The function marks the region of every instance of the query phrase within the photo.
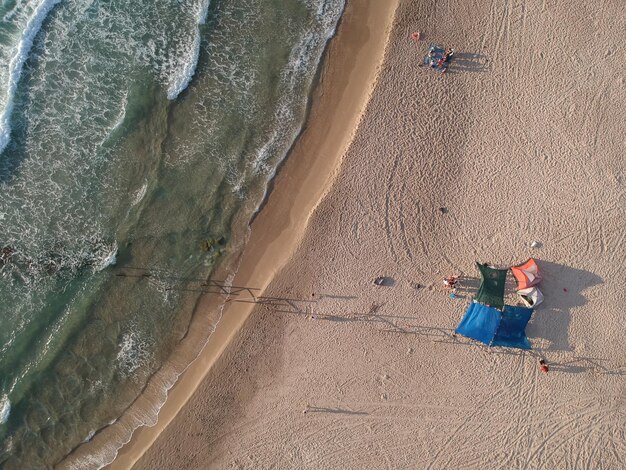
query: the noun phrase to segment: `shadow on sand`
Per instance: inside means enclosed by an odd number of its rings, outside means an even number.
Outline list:
[[[482,54],[477,53],[455,52],[448,69],[446,73],[448,74],[453,73],[486,72],[489,68],[488,63],[488,59]]]
[[[543,302],[535,311],[526,329],[529,338],[539,340],[541,344],[534,344],[535,349],[546,351],[572,351],[568,338],[568,333],[571,320],[571,309],[587,304],[584,292],[587,288],[603,283],[602,278],[591,272],[535,258],[544,278],[539,286],[545,297]],[[478,277],[462,276],[456,288],[458,298],[472,298],[481,283]],[[506,280],[505,295],[508,301],[516,296],[517,285],[514,277],[509,273]]]
[[[562,362],[555,362],[550,364],[550,372],[560,372],[572,374],[591,372],[597,375],[605,375],[626,376],[626,365],[614,367],[609,359],[584,357],[575,357],[570,360]]]
[[[435,342],[476,348],[491,354],[514,356],[530,356],[537,359],[552,351],[571,351],[567,336],[571,319],[571,308],[586,305],[587,300],[583,294],[585,289],[603,282],[602,278],[590,272],[547,261],[536,260],[544,276],[540,286],[545,295],[545,301],[535,312],[526,330],[529,337],[534,341],[533,350],[525,350],[488,346],[456,334],[453,328],[419,325],[414,324],[415,318],[411,316],[384,314],[380,312],[385,303],[373,303],[367,312],[350,312],[342,314],[319,314],[314,311],[318,303],[325,298],[339,300],[355,300],[358,296],[339,294],[315,293],[309,298],[302,298],[256,295],[260,288],[228,285],[224,281],[182,278],[141,268],[126,268],[118,271],[115,275],[133,278],[141,278],[148,280],[154,277],[174,281],[196,282],[197,286],[186,286],[181,290],[191,290],[207,294],[215,294],[229,296],[227,302],[253,303],[263,306],[271,312],[306,316],[315,320],[343,323],[363,323],[378,324],[382,333],[414,335]],[[550,372],[575,373],[590,372],[601,375],[613,375],[626,376],[626,366],[613,366],[611,359],[574,356],[567,361],[550,363]],[[463,295],[471,298],[479,287],[480,279],[476,277],[462,276],[456,290]],[[367,414],[334,408],[308,407],[309,412],[318,412],[354,414]],[[516,288],[515,282],[510,275],[507,279],[506,294],[514,293]]]
[[[359,411],[355,411],[347,409],[340,408],[322,407],[308,405],[303,412],[308,413],[328,413],[332,414],[355,415],[367,415],[370,413]]]
[[[527,328],[528,336],[545,339],[549,344],[543,349],[547,351],[572,351],[568,339],[568,333],[571,320],[571,309],[585,305],[587,300],[583,292],[588,288],[602,283],[604,279],[591,272],[547,261],[536,259],[538,265],[544,278],[539,286],[545,297],[544,301],[536,310]],[[584,315],[584,310],[578,313]]]

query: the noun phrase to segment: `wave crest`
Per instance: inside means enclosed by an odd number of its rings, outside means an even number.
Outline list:
[[[0,424],[4,424],[8,420],[9,414],[10,416],[11,405],[10,401],[7,395],[3,395],[0,399]]]
[[[28,56],[33,44],[34,39],[40,30],[45,19],[53,8],[61,0],[43,0],[33,12],[28,21],[17,46],[16,51],[9,63],[9,78],[5,94],[6,97],[3,110],[0,115],[0,154],[4,151],[10,140],[11,129],[10,122],[13,106],[13,100],[22,72],[23,66]]]
[[[208,12],[209,0],[202,0],[198,6],[197,22],[194,33],[194,39],[185,55],[186,59],[182,60],[180,67],[171,75],[168,86],[167,97],[170,101],[176,99],[181,92],[185,90],[191,81],[196,69],[199,58],[200,50],[200,30],[199,26],[205,23]]]

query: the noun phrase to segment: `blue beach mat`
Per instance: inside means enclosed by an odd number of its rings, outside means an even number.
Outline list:
[[[444,58],[445,54],[445,49],[439,46],[430,44],[429,48],[429,52],[431,50],[433,51],[431,59],[428,56],[428,54],[424,56],[423,60],[423,64],[433,68],[438,69],[437,65],[436,65],[439,60]],[[444,71],[448,66],[450,61],[444,62],[443,67]]]
[[[463,318],[455,331],[459,334],[474,339],[490,346],[499,346],[526,349],[531,349],[531,345],[525,333],[525,328],[533,313],[532,309],[524,307],[505,306],[503,311],[478,303],[473,302],[467,309]]]

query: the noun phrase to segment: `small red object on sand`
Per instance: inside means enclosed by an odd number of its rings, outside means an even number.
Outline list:
[[[419,41],[420,39],[421,34],[418,30],[417,32],[413,32],[411,35],[411,38],[416,41]]]
[[[563,288],[564,293],[565,292],[568,292],[567,288]]]

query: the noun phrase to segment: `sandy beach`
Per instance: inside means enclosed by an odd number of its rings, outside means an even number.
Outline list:
[[[211,342],[173,390],[155,426],[138,431],[111,468],[172,468],[623,468],[626,458],[626,350],[621,331],[625,296],[620,274],[625,258],[624,123],[626,119],[625,41],[622,2],[471,2],[458,0],[446,3],[400,0],[396,2],[349,2],[337,34],[329,46],[306,128],[277,177],[267,201],[254,223],[234,284],[255,289],[256,296],[233,296]],[[534,346],[531,352],[485,346],[452,334],[479,283],[474,261],[510,266],[535,256],[544,274],[544,303],[538,307],[526,331]],[[419,65],[431,42],[456,49],[450,68],[445,75]],[[440,281],[447,274],[462,275],[460,294],[451,299]],[[537,366],[538,357],[546,358],[551,370],[543,375]],[[373,285],[376,276],[386,276],[386,286]],[[411,40],[413,31],[422,31],[422,41]]]

